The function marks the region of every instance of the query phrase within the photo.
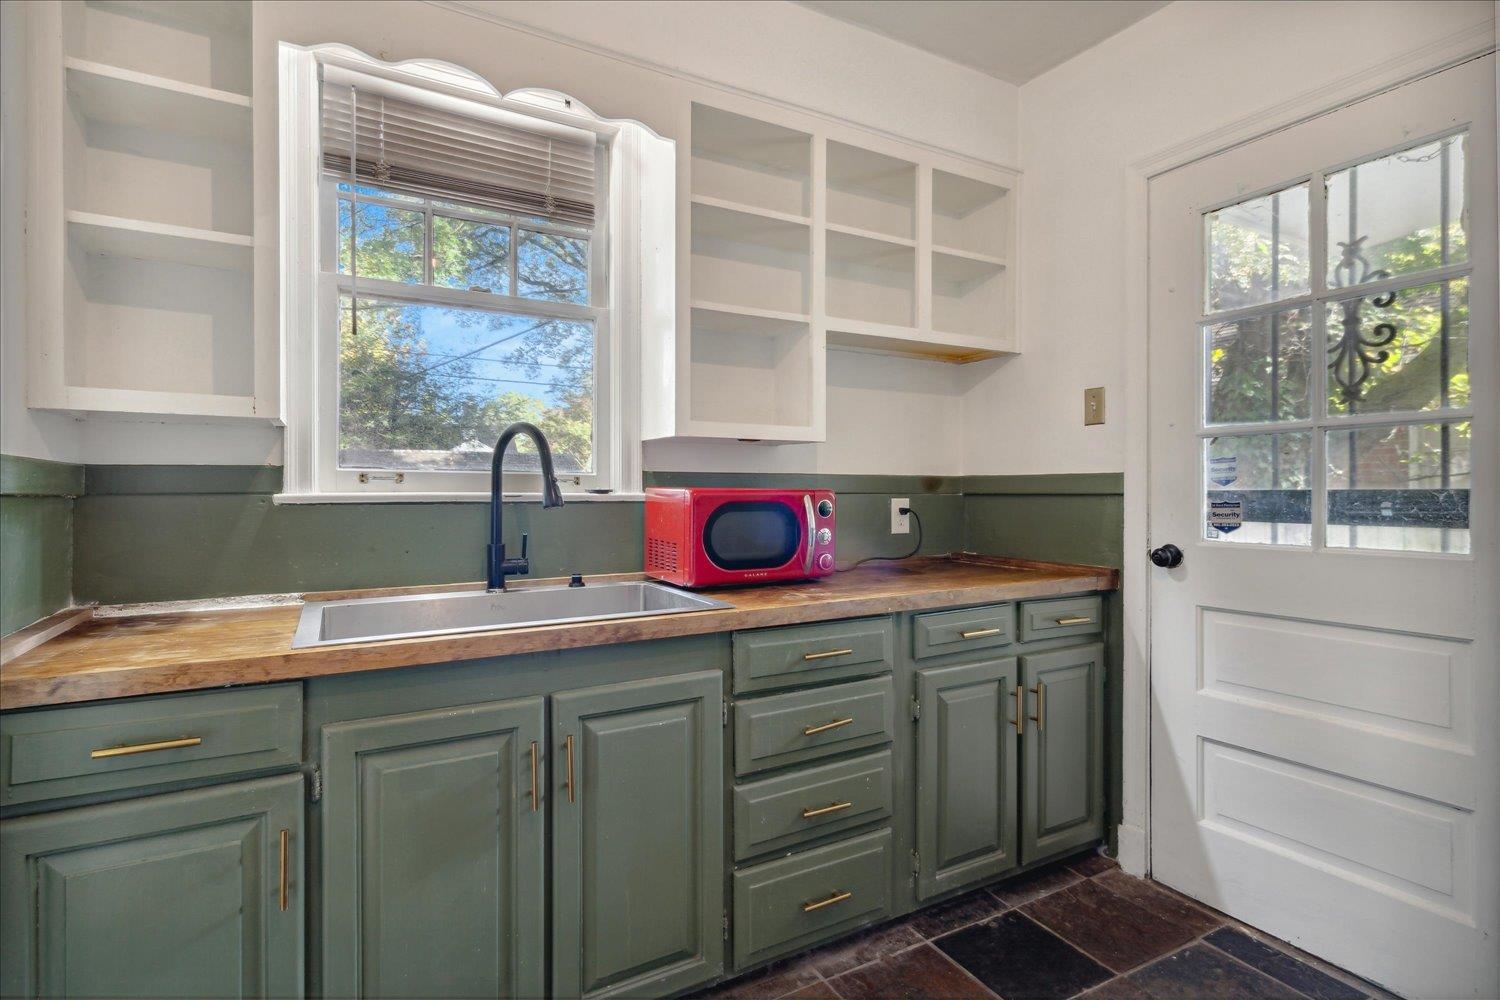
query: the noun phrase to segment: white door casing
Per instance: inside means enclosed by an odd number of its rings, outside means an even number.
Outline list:
[[[1176,543],[1186,554],[1179,569],[1151,571],[1152,648],[1151,860],[1154,877],[1203,901],[1410,996],[1500,996],[1500,745],[1493,719],[1500,701],[1500,445],[1500,350],[1496,344],[1495,57],[1488,55],[1153,178],[1149,186],[1150,544]],[[1472,274],[1468,290],[1472,416],[1469,555],[1322,548],[1322,486],[1311,482],[1311,545],[1238,544],[1205,538],[1203,428],[1204,213],[1303,182],[1309,182],[1311,282],[1307,316],[1322,308],[1324,249],[1346,237],[1323,232],[1324,173],[1465,131],[1467,262],[1447,275]],[[1311,416],[1296,423],[1313,446],[1310,469],[1321,470],[1324,417],[1321,326],[1309,339]]]

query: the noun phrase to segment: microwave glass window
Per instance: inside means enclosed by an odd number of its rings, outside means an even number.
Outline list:
[[[708,556],[719,567],[730,570],[770,569],[784,565],[796,555],[801,537],[801,529],[797,518],[787,505],[774,502],[747,502],[724,503],[709,516],[704,529],[704,544]]]

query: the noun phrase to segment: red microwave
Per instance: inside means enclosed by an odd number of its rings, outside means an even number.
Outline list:
[[[682,587],[705,587],[815,578],[835,572],[835,497],[832,491],[723,488],[648,488],[645,503],[645,574]]]

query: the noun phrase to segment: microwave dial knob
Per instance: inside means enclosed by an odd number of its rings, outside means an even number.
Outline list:
[[[832,534],[831,530],[825,527],[817,530],[816,537],[817,544],[827,546],[832,540]]]
[[[827,571],[832,569],[834,564],[834,559],[832,555],[828,553],[823,553],[818,560],[818,565],[821,570]]]
[[[819,501],[817,507],[817,511],[819,516],[826,519],[832,516],[833,510],[833,504],[831,500],[825,498]]]

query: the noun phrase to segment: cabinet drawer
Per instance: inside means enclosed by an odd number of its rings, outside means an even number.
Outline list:
[[[892,755],[888,749],[862,758],[806,768],[787,774],[737,786],[733,793],[733,821],[735,856],[737,860],[796,845],[825,835],[889,817],[892,809]]]
[[[1020,640],[1027,641],[1099,633],[1102,629],[1102,600],[1097,594],[1081,597],[1023,603],[1021,607],[1020,622]]]
[[[894,686],[889,676],[740,701],[735,704],[735,773],[740,775],[878,745],[888,742],[894,725]]]
[[[733,688],[736,693],[755,692],[885,673],[891,670],[893,643],[893,625],[889,619],[865,619],[735,633],[733,640]]]
[[[892,837],[889,828],[736,872],[733,881],[735,960],[737,969],[806,946],[862,924],[877,921],[890,914],[890,888],[892,877]]]
[[[1015,605],[1003,604],[936,613],[922,614],[915,617],[913,633],[913,655],[917,659],[1010,645],[1015,639]]]
[[[147,698],[104,704],[75,706],[0,716],[0,804],[6,805],[293,766],[301,761],[302,691],[298,683]]]

